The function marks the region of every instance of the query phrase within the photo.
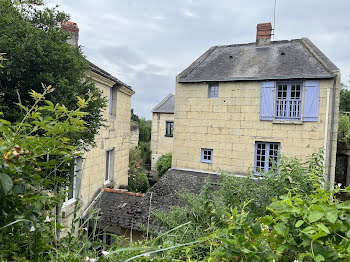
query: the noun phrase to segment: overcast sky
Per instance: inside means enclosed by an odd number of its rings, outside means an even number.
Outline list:
[[[61,10],[68,12],[71,16],[71,20],[77,23],[80,29],[79,43],[88,59],[124,82],[132,86],[136,93],[132,99],[132,106],[138,115],[151,119],[151,110],[156,105],[167,95],[175,92],[175,77],[211,46],[218,45],[254,42],[256,34],[256,24],[263,22],[273,22],[273,8],[274,0],[160,0],[86,0],[82,1],[62,0],[47,0],[51,4],[59,4]],[[276,17],[275,40],[281,40],[307,37],[319,48],[340,68],[342,75],[342,81],[348,84],[350,72],[350,0],[277,0]]]

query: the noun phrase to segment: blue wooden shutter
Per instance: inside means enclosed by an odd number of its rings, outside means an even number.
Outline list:
[[[262,82],[261,92],[260,111],[260,120],[272,120],[273,118],[274,97],[274,82]]]
[[[320,82],[318,81],[305,81],[305,92],[304,113],[304,121],[318,121],[319,101],[319,96]]]
[[[113,89],[111,86],[110,90],[110,94],[109,109],[109,114],[112,115],[113,111]]]

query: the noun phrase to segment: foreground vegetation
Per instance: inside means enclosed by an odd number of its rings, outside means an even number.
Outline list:
[[[54,89],[45,86],[43,95],[32,91],[31,95],[36,102],[32,108],[22,107],[26,113],[24,118],[20,123],[12,124],[5,120],[0,120],[0,148],[2,157],[0,161],[0,192],[1,196],[0,239],[0,259],[7,261],[97,261],[195,261],[346,261],[350,255],[350,201],[341,202],[334,196],[343,190],[337,187],[331,192],[324,183],[321,154],[314,154],[304,163],[295,158],[281,158],[278,172],[266,174],[263,179],[255,177],[236,177],[223,173],[219,185],[212,185],[209,180],[199,196],[184,192],[180,195],[185,200],[185,206],[172,208],[168,213],[154,213],[166,230],[161,232],[153,232],[151,237],[141,242],[127,244],[126,240],[115,236],[114,246],[107,246],[88,237],[84,230],[85,224],[63,237],[58,237],[61,227],[55,210],[62,202],[66,193],[63,189],[67,180],[65,166],[75,155],[76,148],[70,145],[68,135],[85,129],[84,114],[80,109],[86,107],[91,98],[78,100],[78,110],[70,111],[62,106],[53,104],[44,97]],[[348,188],[343,192],[350,192]]]

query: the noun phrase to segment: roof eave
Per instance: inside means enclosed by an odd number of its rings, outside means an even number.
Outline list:
[[[260,81],[279,80],[300,79],[330,79],[334,77],[334,74],[331,74],[327,75],[314,75],[296,76],[290,75],[292,76],[287,76],[269,77],[265,77],[261,78],[257,77],[244,77],[238,78],[218,79],[197,79],[193,80],[187,79],[178,79],[178,83],[191,83],[212,82],[227,82],[248,81]]]

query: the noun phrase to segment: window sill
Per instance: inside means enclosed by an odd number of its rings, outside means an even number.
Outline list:
[[[106,180],[105,182],[104,180],[104,187],[108,187],[112,186],[113,187],[114,186],[114,182],[110,180]]]
[[[201,163],[210,164],[212,164],[212,162],[202,161],[201,162]]]
[[[61,211],[61,214],[62,218],[66,218],[67,217],[73,213],[74,213],[75,209],[75,206],[77,199],[73,198],[74,199],[71,199],[63,203]]]
[[[173,137],[173,135],[165,135],[165,137]]]
[[[62,210],[63,209],[75,203],[77,201],[75,200],[77,199],[73,198],[69,200],[64,202],[62,206]]]
[[[301,120],[276,120],[276,119],[271,122],[274,124],[285,124],[298,125],[302,125],[303,123],[303,121]]]

